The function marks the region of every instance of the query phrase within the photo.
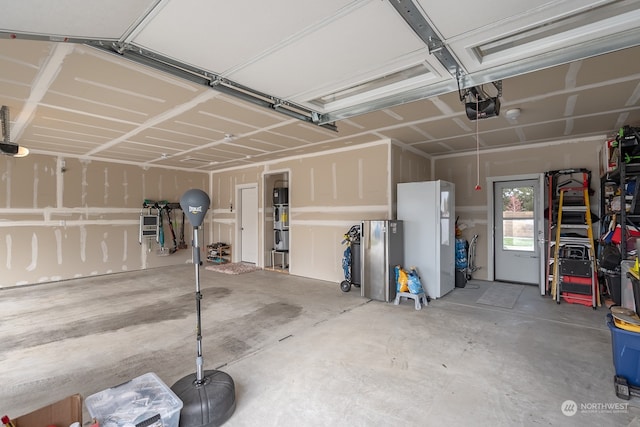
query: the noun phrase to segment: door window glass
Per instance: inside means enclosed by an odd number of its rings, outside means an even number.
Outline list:
[[[503,250],[528,251],[535,251],[534,243],[535,228],[534,219],[534,188],[530,186],[502,188],[502,235]]]

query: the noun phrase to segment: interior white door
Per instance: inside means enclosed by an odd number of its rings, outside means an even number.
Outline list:
[[[540,280],[541,250],[538,240],[542,224],[538,222],[540,205],[540,185],[538,179],[527,179],[529,180],[501,181],[494,183],[494,256],[495,280],[513,282],[533,284],[538,285]]]
[[[258,231],[258,206],[257,187],[248,187],[240,190],[241,194],[240,209],[240,236],[241,262],[257,263]]]

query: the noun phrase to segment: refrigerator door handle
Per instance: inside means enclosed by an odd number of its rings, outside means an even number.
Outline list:
[[[365,229],[365,224],[364,220],[361,224],[361,246],[362,248],[371,249],[371,246],[370,231],[371,226],[369,222],[369,226]]]

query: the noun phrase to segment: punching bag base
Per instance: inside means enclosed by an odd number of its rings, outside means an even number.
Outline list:
[[[176,382],[170,389],[184,402],[180,415],[179,427],[210,427],[219,426],[226,422],[233,413],[236,405],[234,380],[227,374],[217,370],[206,370],[204,374],[202,383],[197,384],[195,373],[186,376]]]

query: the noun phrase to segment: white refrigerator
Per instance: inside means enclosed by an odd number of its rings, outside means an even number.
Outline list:
[[[453,183],[440,180],[423,182],[401,183],[397,185],[397,219],[403,221],[404,227],[404,265],[405,269],[416,267],[424,289],[430,298],[440,298],[455,288],[455,187]]]

